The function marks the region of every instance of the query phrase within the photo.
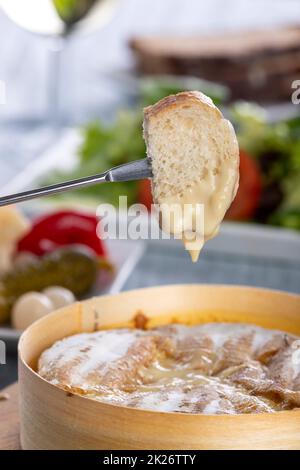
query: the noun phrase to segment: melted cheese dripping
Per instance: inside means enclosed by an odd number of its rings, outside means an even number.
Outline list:
[[[215,173],[211,172],[207,172],[200,181],[196,183],[191,187],[187,188],[183,194],[179,194],[168,197],[161,201],[160,205],[161,219],[161,226],[164,231],[173,234],[177,237],[182,239],[185,247],[189,252],[193,262],[197,261],[201,250],[205,242],[218,234],[221,223],[227,210],[235,197],[238,179],[238,168],[233,167],[231,159],[220,162],[220,167]]]

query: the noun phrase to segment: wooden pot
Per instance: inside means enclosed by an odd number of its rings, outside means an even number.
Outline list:
[[[23,333],[19,345],[20,412],[21,418],[21,444],[23,449],[205,449],[300,449],[300,409],[273,413],[238,415],[197,415],[140,410],[102,403],[80,396],[72,395],[47,382],[36,373],[37,361],[41,353],[56,341],[70,335],[115,327],[133,327],[133,318],[141,311],[149,318],[148,327],[174,322],[189,324],[208,322],[245,322],[282,330],[300,335],[300,296],[276,291],[244,287],[204,285],[177,285],[144,289],[91,299],[62,309],[36,322]]]

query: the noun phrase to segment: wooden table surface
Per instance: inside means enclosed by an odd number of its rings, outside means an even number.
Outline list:
[[[16,383],[0,391],[0,450],[20,450],[19,431],[19,424],[18,401],[18,387],[17,383]]]

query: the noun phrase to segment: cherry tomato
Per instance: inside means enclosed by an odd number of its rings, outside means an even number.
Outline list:
[[[258,206],[260,200],[262,189],[262,181],[260,169],[255,160],[244,151],[240,150],[240,178],[238,192],[232,204],[226,214],[226,219],[235,220],[247,220],[252,218]]]
[[[138,191],[138,202],[146,206],[146,207],[150,212],[151,208],[151,204],[153,204],[152,194],[151,187],[151,181],[148,179],[144,179],[146,180],[142,180],[139,182]]]

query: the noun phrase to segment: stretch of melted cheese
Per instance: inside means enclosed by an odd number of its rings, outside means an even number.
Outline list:
[[[215,175],[209,172],[197,183],[195,183],[182,194],[174,195],[165,199],[160,201],[161,225],[163,230],[176,236],[182,239],[185,247],[190,254],[193,262],[197,261],[201,250],[205,242],[218,234],[221,223],[236,194],[239,173],[238,168],[234,167],[231,160],[220,162],[220,167]],[[180,207],[179,217],[169,216],[171,207]],[[203,205],[204,213],[203,224],[196,223],[197,217],[202,209],[200,205]]]

